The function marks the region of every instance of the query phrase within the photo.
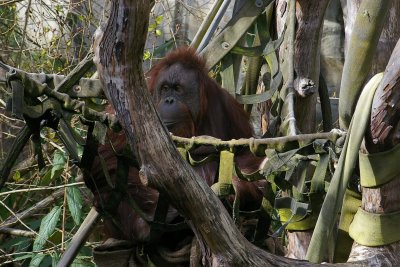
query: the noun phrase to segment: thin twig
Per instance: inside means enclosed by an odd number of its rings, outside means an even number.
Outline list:
[[[24,230],[11,228],[5,227],[1,227],[0,229],[0,233],[5,234],[11,235],[15,236],[28,237],[34,238],[36,235],[36,233],[30,231],[26,231]]]
[[[0,3],[0,7],[3,6],[9,5],[17,3],[24,1],[25,0],[9,0],[11,1],[7,1]]]
[[[24,227],[35,234],[37,236],[39,236],[39,234],[35,231],[32,229],[21,220],[21,218],[17,217],[17,216],[4,202],[0,200],[0,204],[10,212]]]
[[[13,215],[7,219],[1,224],[0,225],[2,227],[10,227],[14,225],[20,220],[22,220],[35,214],[39,211],[46,208],[52,204],[59,198],[64,195],[64,188],[62,188],[55,191],[49,196],[34,205],[28,209]],[[80,175],[77,179],[78,181],[84,179]]]
[[[48,190],[52,190],[62,188],[74,186],[84,185],[84,182],[74,182],[76,183],[72,183],[58,186],[40,187],[35,188],[21,189],[4,192],[0,193],[0,196],[9,195],[9,194],[25,192],[38,191]]]

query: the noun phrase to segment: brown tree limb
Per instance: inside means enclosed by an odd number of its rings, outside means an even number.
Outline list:
[[[167,196],[168,200],[186,217],[197,237],[207,266],[311,266],[307,262],[288,259],[270,254],[256,247],[246,240],[240,232],[218,198],[207,185],[182,158],[176,150],[170,138],[166,129],[162,124],[157,114],[146,86],[141,64],[150,7],[148,2],[144,0],[139,1],[115,0],[112,5],[110,19],[104,32],[98,31],[96,35],[95,59],[107,96],[114,107],[123,127],[131,147],[138,151],[141,161],[140,177],[143,183],[155,188]]]
[[[325,0],[296,0],[290,1],[278,0],[276,15],[278,32],[282,30],[286,17],[291,15],[292,3],[295,4],[295,18],[296,27],[294,41],[290,36],[284,42],[279,51],[280,61],[285,83],[289,89],[287,97],[285,99],[285,105],[289,106],[287,114],[282,112],[285,117],[290,115],[293,117],[290,121],[296,121],[296,129],[292,129],[288,134],[307,133],[312,133],[316,131],[316,116],[317,90],[319,86],[320,58],[320,44],[324,14],[329,1]],[[301,259],[305,258],[307,249],[312,235],[312,230],[299,232],[293,231],[288,233],[288,256]],[[292,26],[287,24],[289,33]],[[290,110],[290,106],[294,107],[294,111]],[[294,100],[294,90],[296,93]]]
[[[296,6],[297,28],[295,41],[294,67],[297,76],[295,80],[295,89],[302,97],[297,97],[295,114],[299,130],[303,133],[308,133],[315,132],[316,128],[316,109],[317,89],[319,85],[320,59],[320,48],[323,20],[326,8],[329,2],[328,0],[319,0],[315,1],[303,0],[296,0]]]
[[[3,187],[8,178],[12,168],[13,167],[15,162],[25,146],[32,134],[32,133],[29,128],[25,125],[15,139],[5,161],[4,165],[1,167],[0,172],[0,189]]]
[[[34,232],[17,229],[10,228],[6,227],[2,227],[1,229],[0,227],[0,233],[3,234],[18,236],[24,237],[28,237],[33,238],[37,236],[38,235]]]
[[[107,96],[116,110],[116,114],[124,128],[129,142],[139,153],[142,164],[140,173],[143,183],[156,188],[162,193],[166,194],[173,205],[190,220],[197,237],[201,242],[207,265],[214,266],[264,266],[268,265],[285,266],[290,266],[296,263],[305,266],[309,263],[290,260],[269,254],[253,245],[244,238],[217,197],[207,185],[179,155],[169,137],[166,129],[162,125],[153,105],[149,94],[147,90],[141,64],[150,7],[148,1],[127,1],[122,0],[113,2],[109,21],[104,33],[97,32],[97,46],[95,59]]]
[[[400,64],[399,60],[400,54],[400,42],[398,42],[387,65],[384,76],[380,85],[375,95],[371,112],[371,122],[369,131],[366,140],[367,150],[371,153],[384,151],[391,148],[400,142],[399,130],[400,114]]]

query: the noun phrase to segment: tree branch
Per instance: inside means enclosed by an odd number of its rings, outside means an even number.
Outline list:
[[[245,239],[238,229],[218,198],[208,186],[180,156],[171,140],[165,127],[163,127],[154,107],[147,89],[141,65],[150,8],[148,1],[128,1],[121,0],[113,2],[109,21],[104,32],[97,32],[95,43],[99,43],[95,50],[95,59],[106,94],[116,111],[131,146],[138,151],[142,162],[140,173],[143,182],[156,188],[161,192],[166,194],[173,205],[190,220],[191,225],[201,243],[206,244],[203,248],[203,255],[208,255],[207,264],[211,266],[264,266],[269,264],[279,266],[290,266],[296,263],[306,266],[308,263],[291,260],[269,254],[253,245]]]

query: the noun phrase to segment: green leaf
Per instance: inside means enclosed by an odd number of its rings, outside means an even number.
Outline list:
[[[157,25],[161,24],[161,23],[163,19],[163,15],[160,15],[155,18],[155,22]]]
[[[68,187],[67,190],[67,200],[68,208],[74,221],[77,226],[80,222],[82,217],[82,199],[81,194],[78,188],[74,186],[75,187]]]
[[[61,12],[62,10],[62,9],[61,5],[57,5],[56,4],[55,9],[57,12]]]
[[[26,260],[24,259],[32,258],[32,254],[27,254],[25,255],[19,256],[14,258],[13,260],[16,262]]]
[[[32,250],[35,251],[43,249],[44,245],[46,241],[54,231],[55,229],[61,213],[61,207],[59,206],[55,206],[50,212],[49,214],[48,214],[42,219],[39,231],[39,236],[35,239]]]
[[[91,257],[83,256],[78,255],[75,259],[71,265],[71,267],[83,267],[94,266],[91,261]]]
[[[54,154],[53,161],[51,173],[51,179],[57,178],[61,174],[64,169],[65,164],[67,160],[67,158],[65,154],[58,150],[56,150],[56,151]]]
[[[12,179],[16,182],[20,182],[22,179],[20,172],[18,170],[16,171],[15,172]]]
[[[60,254],[56,253],[55,253],[51,255],[52,259],[52,267],[56,267],[58,263],[59,262],[61,257],[60,258]]]
[[[156,30],[155,32],[156,36],[161,36],[162,33],[161,30],[157,29]]]
[[[59,220],[61,212],[61,207],[59,206],[55,206],[50,212],[49,214],[48,214],[42,219],[39,231],[39,236],[35,239],[32,250],[33,252],[43,249],[44,246],[46,241],[54,231]],[[32,267],[40,266],[40,265],[42,261],[45,256],[45,254],[41,253],[36,253],[33,257],[31,261],[29,266]]]
[[[40,185],[42,186],[46,186],[50,185],[51,181],[52,182],[51,174],[51,170],[50,167],[47,171],[43,172],[46,169],[43,169],[43,171],[41,173]]]
[[[8,240],[6,239],[1,243],[0,248],[1,249],[8,250],[12,249],[15,251],[17,251],[21,250],[25,247],[30,246],[31,242],[31,241],[29,238],[25,237],[17,237],[13,238],[9,238]]]
[[[31,263],[30,261],[29,267],[39,267],[42,261],[46,255],[43,253],[39,253],[35,254],[32,258]]]
[[[65,153],[61,152],[60,150],[56,150],[53,157],[53,166],[59,168],[63,168],[66,162],[66,158],[67,160]]]
[[[150,59],[151,55],[151,54],[148,50],[144,52],[143,60],[147,60]]]
[[[149,25],[148,30],[150,32],[154,31],[156,29],[157,25],[156,23],[153,23]]]

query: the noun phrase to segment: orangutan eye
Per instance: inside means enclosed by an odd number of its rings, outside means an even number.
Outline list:
[[[162,85],[161,87],[161,91],[166,91],[170,88],[166,85]]]
[[[180,92],[184,91],[183,90],[183,87],[182,86],[178,84],[178,85],[175,86],[175,91]]]

